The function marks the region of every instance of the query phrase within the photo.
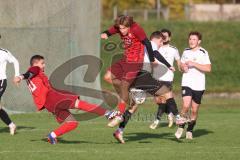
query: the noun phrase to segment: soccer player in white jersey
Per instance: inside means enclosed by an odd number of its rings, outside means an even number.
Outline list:
[[[201,33],[197,32],[190,32],[188,36],[188,38],[189,48],[185,49],[182,55],[181,60],[181,68],[184,72],[182,78],[182,94],[183,104],[181,112],[181,116],[186,116],[191,107],[191,111],[190,120],[188,123],[188,125],[186,133],[186,139],[190,139],[194,138],[192,133],[198,117],[198,112],[202,97],[205,90],[205,73],[210,72],[211,72],[211,64],[208,53],[205,49],[200,46],[202,38],[202,37]],[[186,123],[184,123],[180,125],[175,134],[176,138],[180,139],[182,135],[184,130],[185,124]]]
[[[7,50],[0,48],[0,101],[1,103],[1,98],[5,91],[7,86],[6,66],[8,62],[14,64],[15,74],[15,76],[19,76],[19,64],[17,59]],[[16,128],[16,126],[9,117],[7,113],[3,108],[0,102],[0,117],[3,122],[8,126],[10,130],[10,134],[13,135],[14,135]]]
[[[156,129],[159,124],[161,117],[164,112],[168,113],[169,127],[172,127],[173,123],[174,117],[178,115],[178,111],[176,103],[173,96],[172,89],[172,84],[174,77],[174,71],[169,69],[168,69],[167,73],[166,73],[162,76],[161,77],[158,73],[158,70],[153,70],[155,71],[153,75],[154,77],[155,78],[164,83],[169,87],[170,91],[164,95],[164,99],[166,100],[162,101],[162,103],[158,103],[158,110],[156,115],[156,119],[154,121],[150,126],[151,129]],[[158,51],[168,62],[172,67],[174,63],[175,60],[177,63],[178,68],[180,71],[180,58],[179,53],[177,48],[169,44],[171,40],[171,31],[167,29],[162,29],[161,32],[165,37],[165,39],[163,42],[163,46],[160,47]]]

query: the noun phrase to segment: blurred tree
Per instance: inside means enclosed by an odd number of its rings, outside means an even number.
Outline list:
[[[126,9],[143,8],[141,9],[149,8],[153,8],[155,4],[155,0],[102,0],[102,4],[103,16],[110,18],[113,14],[113,10],[114,6],[117,6],[118,10],[118,12],[121,12]]]
[[[191,1],[194,3],[215,3],[219,4],[228,3],[232,3],[235,1],[233,0],[188,0]]]
[[[118,13],[123,13],[123,10],[128,9],[136,9],[134,8],[141,9],[147,9],[149,8],[156,9],[157,5],[157,0],[102,0],[102,11],[103,11],[102,15],[103,17],[108,19],[113,17],[113,8],[116,6],[118,10]],[[215,3],[219,4],[228,3],[232,3],[238,0],[160,0],[163,7],[169,7],[170,11],[170,19],[180,19],[184,18],[184,8],[186,4],[189,4],[194,3],[192,4],[199,3]]]
[[[177,0],[179,1],[173,0],[161,0],[162,5],[166,7],[169,7],[170,11],[170,19],[179,19],[184,18],[184,8],[185,4],[189,3],[189,1],[187,0]]]

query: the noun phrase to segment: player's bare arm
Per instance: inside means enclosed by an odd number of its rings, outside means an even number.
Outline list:
[[[182,72],[187,73],[188,71],[188,65],[185,63],[181,63],[180,66]]]
[[[195,62],[189,61],[187,61],[186,64],[189,68],[194,67],[199,70],[203,72],[211,72],[211,64],[200,64]]]
[[[178,69],[178,71],[181,71],[179,72],[183,71],[181,69],[181,61],[180,60],[176,60]]]
[[[40,69],[36,69],[36,71],[35,72],[31,71],[27,71],[27,72],[21,75],[17,76],[15,76],[13,81],[17,86],[20,82],[21,83],[22,80],[26,79],[30,79],[36,76],[38,73]],[[37,68],[39,67],[34,67]]]

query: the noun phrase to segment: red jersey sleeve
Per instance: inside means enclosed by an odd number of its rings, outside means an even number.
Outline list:
[[[142,28],[136,23],[134,23],[131,28],[132,33],[136,36],[138,40],[142,42],[143,41],[147,38],[146,34]]]
[[[113,26],[109,28],[108,31],[110,34],[111,35],[118,33],[120,31],[114,26]]]
[[[23,74],[25,80],[26,79],[31,79],[39,74],[41,69],[39,67],[35,66],[32,67],[31,66],[25,74]]]

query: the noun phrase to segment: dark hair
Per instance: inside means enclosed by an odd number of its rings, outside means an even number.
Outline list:
[[[40,55],[35,55],[31,57],[30,62],[31,67],[36,61],[44,59],[44,57]]]
[[[201,33],[196,31],[193,31],[189,33],[188,38],[193,35],[197,36],[199,40],[202,40],[202,34]]]
[[[165,28],[160,31],[163,33],[168,33],[168,36],[171,37],[171,31],[167,29],[165,29]]]
[[[150,37],[150,41],[151,40],[154,38],[159,38],[157,39],[162,38],[164,41],[165,37],[160,31],[156,31],[152,33]]]
[[[113,25],[117,28],[119,28],[119,25],[123,25],[127,27],[132,27],[130,26],[134,23],[133,18],[133,17],[125,15],[121,15],[117,17],[115,21],[115,25]]]

